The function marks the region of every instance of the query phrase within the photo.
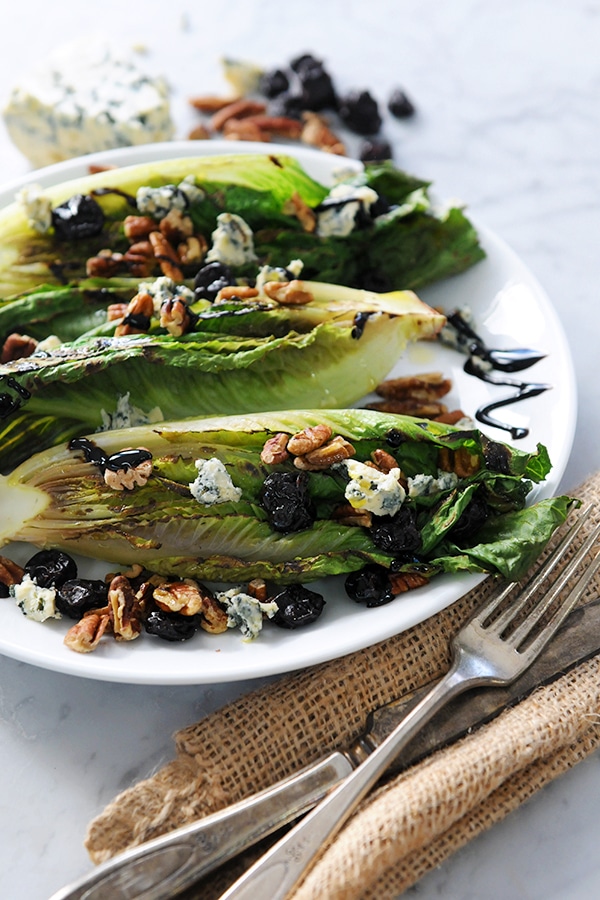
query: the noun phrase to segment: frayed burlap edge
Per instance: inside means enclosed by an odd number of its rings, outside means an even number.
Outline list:
[[[539,760],[507,780],[482,803],[476,807],[423,849],[418,850],[397,861],[368,889],[361,896],[361,900],[395,900],[430,871],[444,862],[473,839],[501,821],[544,787],[582,761],[600,747],[600,729],[593,725],[573,743],[563,748],[545,760]]]
[[[422,857],[421,868],[428,869],[437,864],[437,853],[427,864],[428,850],[442,836],[455,832],[458,846],[472,838],[473,810],[479,810],[480,830],[497,821],[498,816],[491,798],[502,795],[504,785],[524,771],[532,779],[536,764],[542,765],[592,731],[600,738],[600,728],[589,724],[600,718],[600,657],[596,657],[550,685],[540,689],[517,706],[506,711],[489,725],[399,776],[375,793],[359,810],[320,858],[294,896],[294,900],[315,900],[324,896],[331,900],[356,900],[364,897],[367,886],[373,897],[393,897],[420,876],[410,877],[406,862],[412,854]],[[407,884],[401,885],[389,869],[397,869],[399,859]],[[535,783],[529,786],[525,780],[527,791],[538,790]]]

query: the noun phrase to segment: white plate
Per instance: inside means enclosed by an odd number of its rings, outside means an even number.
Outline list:
[[[289,671],[332,659],[371,645],[420,622],[458,599],[481,580],[480,576],[441,576],[430,585],[373,610],[357,605],[345,596],[342,579],[330,579],[314,586],[325,593],[327,603],[323,614],[316,624],[295,632],[267,626],[255,643],[243,643],[237,630],[218,637],[200,634],[190,642],[174,645],[144,636],[128,645],[106,640],[92,654],[82,655],[66,649],[62,642],[66,627],[63,621],[40,624],[25,618],[10,600],[0,601],[0,653],[54,671],[102,680],[146,684],[189,684],[245,680]],[[424,301],[447,310],[468,305],[474,314],[478,331],[490,347],[527,347],[544,351],[548,356],[523,374],[525,380],[551,383],[553,389],[533,398],[498,411],[498,418],[531,430],[516,446],[531,450],[539,441],[547,446],[554,466],[549,479],[534,492],[537,499],[555,494],[574,440],[576,397],[573,367],[565,335],[550,301],[531,273],[503,242],[478,224],[487,258],[465,273],[420,292]],[[212,141],[199,143],[181,142],[109,151],[52,166],[10,184],[0,192],[0,207],[13,201],[15,191],[25,183],[35,182],[47,186],[87,174],[89,162],[124,165],[168,158],[234,152],[265,152],[265,146]],[[435,343],[412,346],[393,373],[439,370],[452,379],[454,387],[448,403],[472,415],[480,405],[504,395],[507,389],[491,386],[462,372],[464,357]],[[346,160],[303,148],[268,146],[268,152],[294,153],[312,176],[328,184],[334,170],[351,164]],[[8,545],[1,552],[22,562],[34,551],[25,545]],[[492,438],[507,440],[504,431],[486,428]],[[95,574],[98,564],[88,564],[83,574]]]

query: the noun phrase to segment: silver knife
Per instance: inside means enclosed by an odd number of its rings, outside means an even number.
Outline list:
[[[333,753],[269,788],[209,816],[127,851],[99,866],[88,875],[55,893],[49,900],[167,900],[242,851],[308,811],[377,747],[430,686],[426,685],[408,701],[393,701],[369,713],[364,731],[349,748]],[[578,664],[595,655],[600,649],[600,598],[575,610],[540,657],[517,681],[507,686],[474,690],[447,704],[415,737],[394,762],[392,771],[404,769],[433,751],[449,744],[521,700],[539,686],[550,682]]]

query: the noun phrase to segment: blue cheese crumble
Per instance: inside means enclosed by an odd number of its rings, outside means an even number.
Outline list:
[[[458,477],[455,473],[438,470],[438,476],[434,476],[425,474],[419,474],[413,477],[407,478],[408,488],[408,497],[413,498],[427,496],[451,490],[455,487],[458,481]]]
[[[184,285],[177,283],[167,276],[161,276],[150,282],[140,282],[138,289],[138,293],[145,293],[151,296],[153,300],[154,312],[159,313],[162,305],[165,301],[176,299],[182,299],[188,306],[194,302],[194,295],[193,291]]]
[[[57,609],[55,603],[56,592],[54,588],[47,588],[41,587],[26,573],[20,584],[11,585],[10,591],[18,606],[26,617],[39,622],[43,622],[50,618],[61,619],[61,614]]]
[[[194,481],[188,484],[193,497],[200,503],[207,506],[228,502],[236,502],[240,500],[242,495],[242,490],[234,485],[223,463],[216,456],[209,459],[199,459],[194,462],[198,473]]]
[[[158,220],[165,218],[172,210],[177,210],[183,213],[191,204],[201,202],[206,195],[204,191],[196,185],[194,175],[188,175],[177,185],[169,184],[158,187],[142,186],[136,191],[136,204],[140,214],[149,216]]]
[[[345,497],[354,509],[367,511],[380,516],[393,516],[398,512],[404,501],[406,494],[399,481],[400,473],[400,468],[392,468],[389,473],[384,473],[359,461],[350,459],[339,464],[340,468],[344,467],[350,479],[345,490]]]
[[[242,217],[228,212],[217,215],[217,226],[212,235],[212,246],[206,256],[206,262],[218,262],[235,267],[256,261],[257,257],[254,250],[253,235],[252,230]]]
[[[340,184],[333,187],[327,196],[322,202],[317,212],[317,234],[321,237],[346,237],[354,230],[359,212],[368,213],[371,207],[378,199],[378,194],[371,188],[365,185],[361,186]]]
[[[261,632],[263,625],[264,614],[270,618],[278,612],[278,605],[274,602],[264,602],[260,601],[238,588],[233,588],[227,591],[217,593],[216,598],[224,607],[228,617],[227,624],[228,628],[239,628],[246,642],[253,641]]]
[[[300,277],[304,264],[301,259],[293,259],[284,269],[267,265],[260,267],[256,280],[255,286],[260,295],[264,292],[264,285],[267,283],[276,282],[283,283],[288,281],[292,278],[296,279]]]
[[[37,234],[46,234],[50,229],[52,225],[52,204],[49,197],[38,184],[31,184],[25,186],[17,193],[15,198],[17,203],[21,206],[27,218],[28,224]]]
[[[111,413],[106,412],[106,410],[101,409],[102,424],[99,429],[99,431],[113,430],[132,427],[160,422],[164,420],[164,416],[159,406],[155,407],[147,413],[130,403],[130,394],[128,391],[125,395],[118,395],[116,409]]]

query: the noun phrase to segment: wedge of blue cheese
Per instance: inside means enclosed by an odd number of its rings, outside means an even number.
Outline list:
[[[163,78],[151,76],[142,70],[134,56],[118,53],[103,39],[90,38],[71,43],[60,48],[13,90],[3,111],[4,120],[11,140],[35,167],[40,167],[95,151],[172,139],[174,131],[170,108],[169,90]]]

